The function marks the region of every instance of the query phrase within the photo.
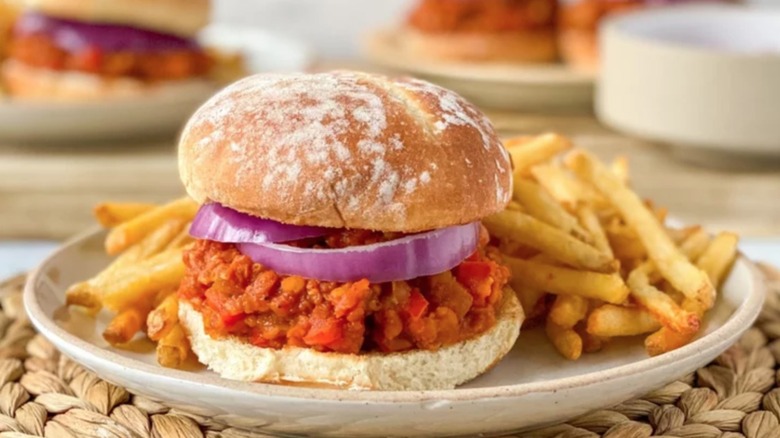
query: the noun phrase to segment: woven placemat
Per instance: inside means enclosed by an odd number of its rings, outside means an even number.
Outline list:
[[[131,395],[125,390],[100,379],[60,354],[52,345],[32,328],[22,308],[21,291],[24,279],[18,276],[0,286],[0,438],[45,437],[55,438],[92,437],[99,438],[170,437],[247,438],[268,436],[219,425],[203,417],[182,412],[146,398]],[[755,326],[748,330],[741,340],[712,363],[693,374],[638,399],[623,403],[610,409],[596,411],[562,425],[524,434],[522,438],[646,438],[650,437],[707,438],[780,438],[780,374],[777,369],[780,358],[780,273],[765,268],[770,279],[770,291],[764,309]]]

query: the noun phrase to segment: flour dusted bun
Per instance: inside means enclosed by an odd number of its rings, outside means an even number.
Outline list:
[[[258,75],[241,80],[217,94],[194,114],[184,129],[179,146],[179,166],[181,179],[191,197],[202,203],[214,201],[249,214],[290,224],[405,232],[412,232],[471,222],[503,209],[511,196],[511,163],[487,116],[453,92],[420,80],[350,72],[332,72],[318,74]]]
[[[82,21],[125,25],[148,29],[188,37],[194,36],[198,31],[208,23],[210,12],[210,0],[21,0],[22,5],[27,8],[41,12],[48,15]]]
[[[484,373],[508,353],[517,339],[524,316],[514,291],[506,287],[502,305],[496,325],[478,337],[434,351],[422,350],[387,354],[373,353],[355,355],[338,353],[325,353],[306,348],[288,347],[281,349],[260,348],[233,338],[215,340],[205,334],[201,314],[192,308],[187,301],[179,301],[179,319],[188,332],[192,348],[200,361],[225,378],[248,381],[320,384],[352,389],[395,390],[424,390],[451,389]]]
[[[107,78],[96,75],[72,71],[58,71],[33,67],[18,61],[8,60],[0,68],[0,79],[8,94],[20,100],[61,101],[97,101],[109,99],[121,99],[136,98],[152,94],[206,94],[215,87],[212,83],[202,79],[195,79],[180,81],[171,81],[154,84],[150,84],[131,78]]]
[[[413,55],[428,59],[433,59],[451,61],[481,61],[519,63],[541,63],[552,62],[557,59],[557,50],[554,29],[527,30],[514,32],[494,33],[437,33],[421,32],[411,28],[401,30],[399,41],[405,51]]]

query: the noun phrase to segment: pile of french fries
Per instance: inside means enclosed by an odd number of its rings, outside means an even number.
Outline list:
[[[184,331],[178,321],[178,303],[176,292],[184,275],[185,267],[182,260],[182,252],[193,242],[188,232],[189,226],[199,206],[189,198],[182,198],[161,206],[149,204],[111,203],[99,204],[93,212],[100,225],[110,229],[105,240],[105,249],[108,255],[117,256],[110,265],[91,279],[73,285],[66,291],[66,305],[76,306],[94,316],[104,307],[115,314],[103,333],[104,339],[112,345],[120,348],[129,346],[138,333],[143,333],[156,344],[157,362],[166,367],[181,368],[191,356],[189,344]]]
[[[727,231],[712,237],[699,226],[672,228],[665,223],[667,212],[640,198],[628,185],[629,172],[627,160],[620,158],[608,165],[583,150],[573,149],[570,139],[551,133],[533,137],[517,137],[504,142],[514,163],[513,199],[507,209],[484,220],[485,227],[500,240],[499,247],[513,274],[511,282],[521,301],[529,324],[543,324],[548,337],[563,357],[576,361],[583,353],[599,351],[611,338],[644,335],[645,350],[651,355],[663,354],[689,343],[700,329],[704,315],[714,304],[717,289],[737,255],[738,236]]]

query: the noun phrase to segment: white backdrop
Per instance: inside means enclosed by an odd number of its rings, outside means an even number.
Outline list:
[[[215,0],[215,16],[218,21],[257,25],[276,32],[302,39],[312,46],[320,56],[328,58],[344,58],[357,56],[360,36],[373,27],[396,24],[415,0]],[[780,6],[780,0],[746,0],[752,3],[767,5]]]

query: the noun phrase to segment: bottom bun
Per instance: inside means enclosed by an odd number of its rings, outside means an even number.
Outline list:
[[[599,63],[599,54],[597,37],[595,32],[591,30],[571,29],[559,30],[558,41],[562,59],[574,69],[587,72],[593,72],[597,71]]]
[[[180,301],[179,312],[180,321],[188,332],[192,348],[201,362],[227,379],[280,383],[301,383],[325,385],[353,389],[394,390],[426,390],[449,389],[472,379],[488,370],[510,351],[518,336],[523,318],[523,312],[513,290],[506,287],[502,304],[496,325],[480,336],[433,351],[419,350],[388,354],[370,353],[356,355],[317,351],[309,348],[289,347],[274,349],[257,347],[234,338],[214,339],[205,333],[201,315],[187,301]]]
[[[401,31],[399,40],[404,50],[413,55],[442,60],[459,61],[495,61],[517,63],[539,63],[552,62],[557,59],[557,50],[554,30],[546,29],[500,33],[446,33],[438,34],[424,33],[408,28]]]
[[[0,70],[0,77],[7,93],[16,99],[42,101],[92,101],[99,100],[135,98],[152,94],[179,94],[206,93],[214,91],[215,87],[209,80],[199,78],[176,81],[169,81],[150,84],[130,77],[108,78],[97,75],[72,71],[59,71],[33,67],[14,60],[4,62]]]

